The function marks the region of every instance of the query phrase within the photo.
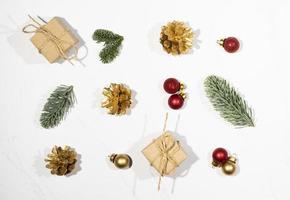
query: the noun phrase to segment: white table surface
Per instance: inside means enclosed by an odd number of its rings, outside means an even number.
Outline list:
[[[277,200],[285,200],[290,198],[290,133],[289,129],[290,113],[289,66],[290,2],[286,0],[200,1],[195,0],[163,1],[150,0],[144,1],[103,1],[15,0],[1,0],[0,5],[0,148],[0,200],[64,200],[94,199],[111,200],[115,199],[138,200],[158,199],[175,200],[188,199],[203,200],[207,199],[240,200],[250,199]],[[37,52],[28,39],[31,35],[22,34],[21,29],[28,21],[27,14],[43,16],[46,20],[54,16],[63,17],[77,32],[85,42],[88,53],[82,64],[72,66],[68,63],[50,65]],[[169,112],[168,129],[177,133],[189,150],[189,160],[183,168],[188,170],[175,177],[167,177],[162,180],[161,191],[157,193],[157,176],[139,151],[152,139],[160,133],[166,112]],[[227,123],[213,110],[204,94],[203,83],[206,76],[213,74],[219,75],[230,81],[240,92],[254,109],[257,123],[255,128],[236,129]],[[63,122],[57,128],[46,130],[39,125],[39,116],[49,94],[60,84],[73,85],[78,102]],[[160,26],[172,20],[181,20],[187,22],[197,34],[198,43],[191,54],[175,57],[167,54],[162,50],[159,41]],[[129,115],[120,117],[109,116],[100,106],[102,88],[108,86],[111,82],[124,83],[136,92],[136,104]],[[68,145],[75,148],[81,157],[78,170],[68,177],[51,176],[42,160],[54,145]],[[109,29],[124,36],[123,48],[119,57],[112,64],[103,65],[97,57],[102,46],[92,41],[91,36],[95,29]],[[162,89],[163,81],[169,77],[176,77],[187,85],[188,98],[183,110],[175,111],[168,109],[166,102],[168,96]],[[239,174],[229,178],[221,174],[219,169],[211,169],[210,160],[212,150],[220,146],[224,147],[239,158]],[[107,155],[114,152],[131,154],[134,161],[132,169],[124,171],[115,170],[107,160]],[[242,42],[242,48],[238,53],[228,54],[216,44],[216,40],[228,36],[237,36]],[[80,54],[85,52],[83,47]]]

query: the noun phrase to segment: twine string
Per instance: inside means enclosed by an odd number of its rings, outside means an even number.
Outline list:
[[[167,174],[167,167],[169,162],[173,164],[175,169],[177,166],[178,168],[178,163],[174,160],[173,155],[180,150],[180,146],[179,141],[174,141],[172,142],[174,143],[170,144],[172,140],[170,136],[166,132],[166,128],[168,117],[168,113],[166,113],[166,115],[164,123],[163,132],[161,136],[160,140],[154,140],[155,146],[156,144],[158,151],[159,149],[159,154],[154,158],[150,164],[153,165],[154,162],[158,159],[160,159],[159,169],[160,175],[158,179],[158,191],[160,191],[161,181],[162,177]]]

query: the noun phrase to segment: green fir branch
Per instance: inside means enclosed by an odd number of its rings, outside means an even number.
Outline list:
[[[115,57],[117,57],[119,55],[120,47],[122,40],[118,40],[116,41],[111,43],[105,46],[106,47],[102,49],[99,55],[101,59],[102,62],[105,63],[109,63],[113,61]]]
[[[123,37],[108,30],[100,29],[99,29],[95,31],[92,38],[98,43],[103,42],[104,42],[104,47],[99,54],[100,58],[100,60],[104,63],[109,63],[113,61],[119,54],[121,45],[124,38]]]
[[[54,90],[48,99],[46,104],[44,106],[40,119],[41,126],[46,129],[56,127],[61,121],[65,119],[66,115],[76,102],[75,97],[73,90],[73,86],[69,86],[61,85],[62,86],[58,86],[56,90]]]
[[[116,40],[122,39],[123,41],[123,37],[117,34],[115,34],[111,31],[102,29],[97,29],[94,33],[92,38],[99,43],[101,42],[105,42],[105,44],[108,44]]]
[[[229,83],[225,80],[216,76],[212,75],[207,77],[204,83],[206,93],[215,110],[219,112],[222,117],[233,125],[240,128],[245,127],[255,127],[253,116],[253,112],[251,108],[247,104],[247,103],[240,95],[233,86],[232,88]]]

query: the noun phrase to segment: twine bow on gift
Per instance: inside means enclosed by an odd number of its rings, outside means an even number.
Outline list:
[[[172,144],[169,146],[168,146],[172,141],[171,136],[166,133],[166,126],[168,117],[168,113],[166,113],[166,117],[163,130],[162,136],[160,141],[159,142],[155,141],[155,145],[156,144],[159,151],[159,153],[157,157],[150,163],[151,165],[157,160],[155,159],[160,159],[159,172],[161,172],[159,177],[158,186],[158,191],[160,190],[161,180],[163,176],[167,174],[167,170],[168,162],[170,162],[175,165],[174,166],[175,168],[179,166],[178,165],[176,161],[172,158],[173,155],[180,150],[180,146],[179,141],[174,140]]]
[[[25,33],[37,33],[37,32],[41,33],[46,37],[47,41],[51,41],[55,46],[57,50],[60,57],[69,62],[73,65],[74,64],[70,61],[73,59],[77,59],[78,50],[74,45],[74,53],[70,56],[68,56],[64,50],[63,45],[64,43],[68,43],[67,42],[62,40],[56,36],[49,30],[44,26],[46,25],[41,25],[39,22],[29,15],[28,14],[29,18],[36,24],[29,24],[24,27],[23,27],[22,31]],[[38,17],[43,23],[47,24],[47,22],[40,17],[38,15]],[[38,48],[40,54],[43,48]],[[28,29],[30,28],[31,30]]]

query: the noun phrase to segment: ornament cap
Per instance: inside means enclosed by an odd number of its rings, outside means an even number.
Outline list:
[[[212,166],[215,167],[221,167],[219,163],[215,161],[212,161]]]
[[[228,162],[232,162],[230,163],[236,164],[237,160],[237,158],[233,156],[230,156],[227,161]]]
[[[186,93],[185,94],[182,90],[179,94],[183,99],[186,99],[187,96]]]
[[[180,83],[180,89],[181,91],[185,89],[186,88],[184,84],[185,83]]]
[[[226,39],[219,39],[218,41],[217,39],[217,44],[219,44],[221,46],[225,45],[224,44],[224,40]]]
[[[110,161],[114,163],[115,157],[118,155],[114,153],[108,156],[110,160]]]

